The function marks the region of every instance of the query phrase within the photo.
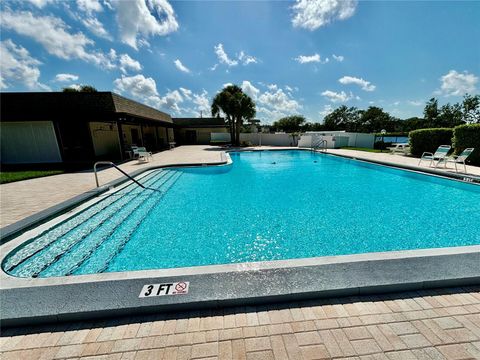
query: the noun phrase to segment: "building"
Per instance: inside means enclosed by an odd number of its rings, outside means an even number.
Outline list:
[[[172,118],[173,122],[176,126],[175,133],[175,137],[177,144],[181,145],[204,144],[210,144],[211,140],[211,133],[227,133],[229,130],[223,118]]]
[[[143,146],[153,152],[168,148],[170,142],[174,142],[174,123],[169,115],[150,107],[111,92],[66,92],[43,92],[39,93],[0,93],[1,159],[2,164],[64,163],[68,164],[90,164],[96,160],[127,160],[131,155],[131,145]]]

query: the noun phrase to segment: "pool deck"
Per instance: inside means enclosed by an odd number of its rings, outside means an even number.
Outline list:
[[[250,359],[480,359],[480,286],[404,292],[382,295],[366,295],[271,304],[257,306],[229,307],[211,310],[175,312],[150,315],[118,317],[108,320],[74,321],[62,324],[9,328],[0,333],[0,358],[7,359]],[[95,185],[92,171],[30,180],[0,186],[2,204],[0,213],[2,227],[92,189]],[[122,164],[121,168],[130,173],[142,168],[180,163],[210,163],[221,162],[220,152],[213,147],[199,146],[186,146],[156,154],[150,163],[137,165],[137,161]],[[415,167],[419,159],[394,155],[347,150],[328,150],[333,154]],[[113,169],[101,171],[100,182],[105,183],[120,177]],[[469,167],[468,173],[480,176],[480,168]]]
[[[292,360],[313,359],[480,359],[480,287],[464,287],[371,296],[346,297],[275,304],[128,317],[99,321],[80,321],[62,324],[7,329],[2,332],[0,339],[0,356],[3,360],[32,359],[150,359],[154,360],[189,359],[240,359],[251,360],[288,359]]]

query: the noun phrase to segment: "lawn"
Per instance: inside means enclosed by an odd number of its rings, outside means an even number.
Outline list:
[[[367,148],[355,147],[341,147],[341,149],[352,150],[364,151],[368,152],[381,153],[383,152],[388,154],[389,150],[383,150]]]
[[[4,172],[0,172],[0,184],[8,183],[12,182],[41,177],[53,175],[60,174],[64,172],[63,170],[35,170],[31,171],[18,171]]]

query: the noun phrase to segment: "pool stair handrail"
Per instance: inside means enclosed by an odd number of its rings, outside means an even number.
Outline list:
[[[142,188],[148,190],[156,191],[160,191],[161,190],[146,187],[129,175],[112,162],[108,161],[99,161],[94,164],[94,173],[97,187],[100,187],[98,178],[97,169],[97,165],[110,165],[117,169],[119,171],[124,175],[135,183]]]
[[[439,163],[445,159],[448,153],[451,149],[451,145],[440,145],[435,152],[436,153],[427,152],[423,152],[423,153],[418,163],[418,167],[420,165],[422,161],[430,161],[429,166],[431,166],[434,161],[437,161],[434,168],[438,167]]]
[[[315,142],[312,143],[312,151],[317,151],[315,150],[319,149],[323,151],[326,151],[327,149],[327,142],[325,139],[319,138],[321,139],[316,139]]]

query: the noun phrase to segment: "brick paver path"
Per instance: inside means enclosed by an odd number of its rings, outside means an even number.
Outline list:
[[[382,295],[313,300],[298,303],[286,303],[258,306],[123,318],[102,321],[82,322],[26,328],[8,329],[3,332],[0,341],[2,359],[60,359],[65,358],[102,359],[273,359],[407,359],[480,359],[480,287],[468,287]]]

